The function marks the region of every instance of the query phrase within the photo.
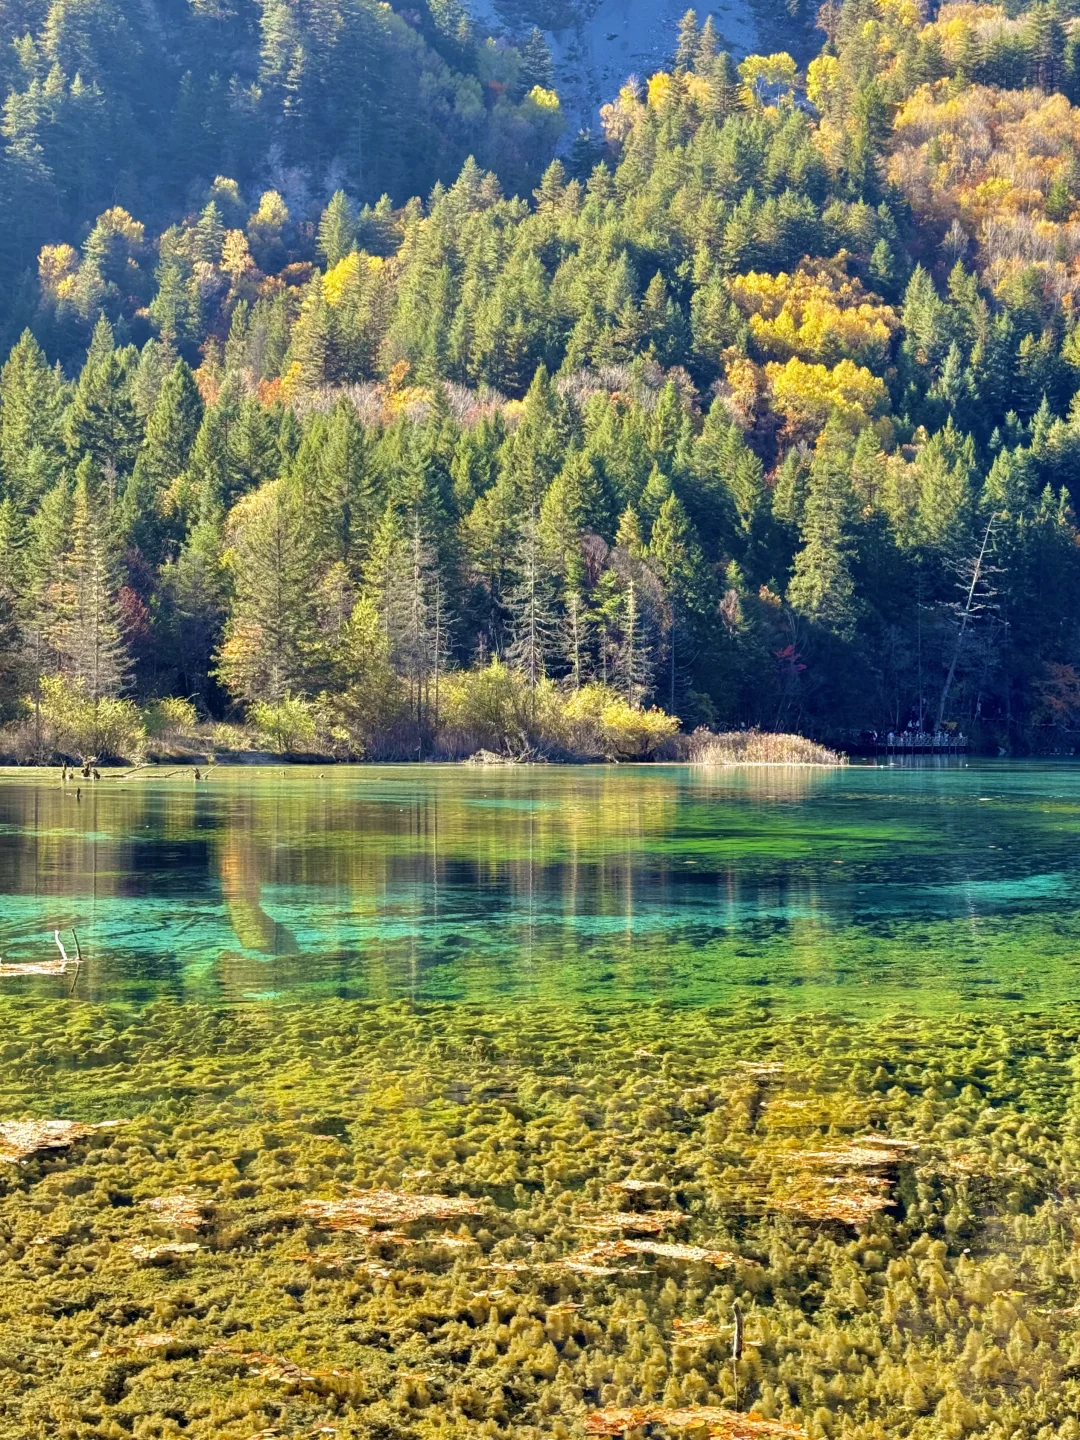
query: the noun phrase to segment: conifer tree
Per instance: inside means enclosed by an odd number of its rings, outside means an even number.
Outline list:
[[[698,539],[684,508],[673,492],[664,501],[652,526],[648,550],[648,564],[662,584],[665,592],[667,663],[667,701],[671,713],[675,713],[677,672],[680,646],[690,651],[689,620],[703,610],[702,582],[703,560]]]
[[[587,669],[591,638],[592,621],[582,595],[577,589],[570,589],[564,595],[564,611],[561,630],[561,652],[567,667],[567,679],[572,689],[578,690],[588,677]]]
[[[534,26],[521,52],[520,85],[523,93],[529,93],[536,85],[544,89],[550,89],[554,82],[554,69],[550,49],[542,32]]]
[[[407,538],[402,519],[396,506],[388,502],[374,530],[368,554],[363,567],[363,594],[373,608],[387,645],[388,654],[392,654],[405,624],[403,608],[406,596],[407,566]]]
[[[61,661],[62,670],[94,701],[118,695],[126,687],[132,662],[122,632],[120,609],[102,485],[88,456],[81,461],[76,472],[71,525],[71,548],[64,574],[60,614],[53,641]]]
[[[584,579],[584,560],[582,545],[586,530],[606,529],[609,520],[595,463],[584,453],[575,450],[568,456],[565,464],[545,494],[539,513],[537,533],[544,552],[556,566],[566,587],[579,589]]]
[[[103,316],[97,323],[86,361],[80,373],[65,421],[65,437],[69,452],[76,457],[89,455],[100,474],[128,474],[132,469],[141,436],[137,417],[130,395],[128,381],[113,343],[112,330]]]
[[[332,378],[333,367],[332,346],[330,329],[331,315],[326,302],[321,275],[316,275],[306,292],[299,317],[293,329],[291,341],[285,364],[286,372],[295,367],[301,388],[307,392],[315,391]]]
[[[692,69],[698,60],[701,42],[701,35],[696,12],[689,8],[681,18],[678,29],[678,37],[675,54],[675,66],[677,71],[684,71]]]
[[[44,487],[57,479],[63,452],[61,423],[65,388],[56,373],[50,369],[43,351],[30,331],[25,330],[0,370],[0,469],[4,490],[25,513],[38,503]]]
[[[24,638],[19,621],[19,603],[25,583],[22,522],[13,500],[9,497],[0,503],[0,717],[7,718],[14,702],[21,694],[27,668]]]
[[[332,268],[353,251],[356,245],[357,233],[357,221],[352,207],[343,190],[336,190],[320,219],[318,230],[318,248],[328,268]]]
[[[842,639],[852,638],[859,610],[851,569],[853,545],[854,501],[850,478],[851,453],[849,440],[841,432],[824,432],[810,469],[805,511],[800,533],[801,548],[795,558],[794,574],[788,587],[788,600],[794,609]]]
[[[672,496],[672,486],[670,477],[661,470],[659,466],[654,464],[636,510],[650,528],[665,502]]]
[[[555,621],[550,572],[546,568],[536,520],[531,517],[526,523],[516,557],[516,582],[507,599],[512,640],[507,652],[508,659],[524,676],[530,697],[530,704],[534,706],[537,687],[546,674],[548,661],[554,647]]]
[[[641,591],[637,580],[632,572],[617,595],[617,604],[612,606],[618,622],[618,640],[614,646],[612,670],[614,682],[623,690],[627,701],[633,708],[638,708],[651,691],[652,673],[652,658],[645,630]]]
[[[159,672],[164,672],[175,693],[200,696],[209,708],[213,662],[227,608],[226,578],[222,563],[222,539],[220,515],[214,511],[198,518],[177,554],[163,565],[153,611],[155,637],[161,641],[161,652],[157,657]]]
[[[280,480],[268,483],[242,499],[227,520],[233,600],[217,662],[217,676],[235,696],[249,702],[261,700],[275,703],[288,696],[303,696],[318,689],[322,661],[317,606],[318,575],[303,496],[296,485]]]
[[[203,405],[189,367],[183,360],[177,360],[161,389],[147,423],[142,444],[137,455],[133,474],[124,491],[121,503],[120,523],[128,544],[140,550],[149,563],[156,565],[164,558],[163,549],[169,529],[166,511],[166,495],[169,488],[187,469],[202,421]]]
[[[335,406],[318,432],[319,444],[306,450],[302,447],[293,468],[311,495],[314,510],[316,543],[327,564],[343,563],[353,580],[358,583],[379,504],[379,484],[369,441],[351,403],[343,399]]]

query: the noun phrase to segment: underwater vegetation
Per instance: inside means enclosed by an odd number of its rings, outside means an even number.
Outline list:
[[[798,1435],[856,1440],[1080,1440],[1080,1110],[1075,1065],[1080,1008],[998,1022],[992,1015],[862,1021],[807,1016],[777,1019],[764,1008],[410,1006],[342,1001],[226,1008],[159,1001],[143,1009],[6,996],[0,1003],[0,1139],[0,1431],[6,1440],[334,1436],[366,1440],[664,1434]],[[742,1357],[732,1366],[734,1305],[744,1318]]]

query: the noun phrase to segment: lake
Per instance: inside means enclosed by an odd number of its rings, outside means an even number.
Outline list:
[[[77,992],[84,999],[229,1001],[330,996],[483,1003],[657,999],[688,1005],[747,1001],[774,1007],[868,1014],[993,1006],[1046,1007],[1075,994],[1080,973],[1080,766],[976,762],[852,766],[838,771],[765,769],[707,772],[672,766],[471,768],[442,766],[216,768],[200,783],[187,771],[144,771],[63,787],[56,772],[7,772],[0,781],[0,953],[8,962],[48,958],[53,928],[76,928],[86,961]],[[5,990],[31,996],[63,993],[60,979],[4,979]]]
[[[679,767],[555,768],[352,767],[113,773],[77,789],[39,771],[0,776],[0,951],[9,962],[48,959],[53,927],[76,928],[86,962],[76,979],[4,974],[0,992],[0,1435],[134,1436],[224,1440],[333,1434],[340,1440],[583,1440],[649,1416],[685,1425],[689,1406],[705,1428],[654,1434],[865,1440],[1076,1440],[1080,1202],[1077,969],[1080,766],[975,763],[707,773]],[[745,1353],[732,1365],[734,1303],[746,1317]]]

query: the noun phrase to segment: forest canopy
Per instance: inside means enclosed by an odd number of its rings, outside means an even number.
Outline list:
[[[401,12],[373,3],[147,8],[57,0],[0,7],[4,102],[0,263],[10,349],[0,377],[0,695],[11,751],[31,759],[73,734],[151,724],[165,704],[351,754],[458,753],[501,730],[523,746],[614,705],[696,724],[795,728],[830,740],[915,726],[1012,749],[1071,749],[1080,714],[1080,552],[1074,514],[1080,423],[1080,28],[1071,0],[1022,6],[850,0],[821,7],[817,54],[727,55],[711,19],[686,14],[662,71],[627,83],[604,107],[598,134],[566,137],[548,49],[539,30],[488,39],[453,2]]]

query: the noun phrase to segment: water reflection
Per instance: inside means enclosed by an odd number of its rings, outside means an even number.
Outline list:
[[[54,780],[21,776],[0,781],[0,951],[9,961],[40,958],[53,926],[77,926],[88,958],[79,993],[99,997],[183,993],[235,998],[312,991],[366,996],[477,999],[625,994],[691,1000],[737,992],[764,1002],[894,1003],[948,990],[980,1001],[995,988],[1033,1001],[1074,985],[1078,920],[1070,900],[1080,809],[1080,771],[1023,767],[696,772],[675,767],[473,770],[445,767],[384,767],[326,771],[215,771],[207,782],[145,773],[84,788],[81,803]],[[976,996],[971,972],[973,947],[982,971]]]

